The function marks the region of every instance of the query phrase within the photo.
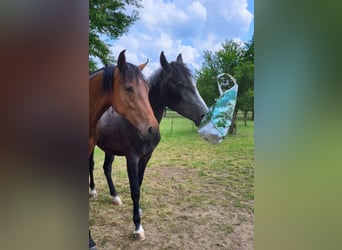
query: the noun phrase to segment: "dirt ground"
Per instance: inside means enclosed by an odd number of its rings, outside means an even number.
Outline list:
[[[121,174],[112,177],[123,202],[122,206],[113,206],[101,167],[97,167],[95,175],[102,176],[95,179],[97,185],[98,197],[94,199],[90,198],[90,226],[93,237],[99,249],[215,249],[248,250],[253,249],[254,227],[254,209],[253,198],[248,197],[245,185],[240,183],[247,180],[237,179],[233,173],[241,170],[233,167],[223,172],[208,171],[204,172],[197,168],[190,168],[183,166],[161,166],[147,168],[141,193],[141,206],[143,210],[142,222],[145,232],[146,240],[138,242],[134,240],[132,235],[134,227],[132,219],[132,203],[128,187],[128,179],[123,170]],[[242,170],[248,175],[252,175],[253,169],[246,168]]]

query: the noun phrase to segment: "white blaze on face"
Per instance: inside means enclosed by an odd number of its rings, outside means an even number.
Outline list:
[[[197,87],[195,83],[193,83],[195,90],[195,92],[197,96],[203,105],[206,109],[207,112],[209,110],[206,104],[201,96],[198,91]]]

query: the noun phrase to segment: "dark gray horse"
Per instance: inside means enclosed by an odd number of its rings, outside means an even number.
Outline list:
[[[112,163],[115,155],[126,157],[128,175],[130,184],[131,196],[133,203],[133,219],[135,226],[134,235],[136,239],[141,240],[145,238],[144,231],[141,222],[140,215],[141,211],[139,206],[140,194],[140,187],[143,181],[144,173],[147,164],[154,150],[160,141],[160,132],[152,139],[148,140],[143,138],[139,135],[138,130],[125,119],[114,111],[113,109],[109,109],[104,113],[99,122],[97,130],[98,134],[98,138],[97,145],[106,153],[103,168],[109,185],[110,193],[114,198],[114,204],[122,204],[120,199],[117,195],[111,176],[112,168]],[[162,67],[156,70],[147,81],[150,89],[149,94],[149,98],[153,112],[159,124],[162,118],[165,108],[168,107],[176,111],[180,114],[193,121],[198,126],[208,109],[192,81],[192,76],[190,71],[183,62],[181,54],[179,54],[176,61],[169,63],[165,57],[163,52],[161,52],[160,61]],[[92,196],[96,196],[95,185],[93,179],[94,162],[92,153],[89,160],[90,184],[91,192]]]

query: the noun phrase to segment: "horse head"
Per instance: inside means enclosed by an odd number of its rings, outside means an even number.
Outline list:
[[[125,56],[125,49],[119,55],[117,62],[117,66],[114,73],[114,88],[112,100],[112,105],[117,112],[129,121],[139,130],[141,136],[145,138],[155,135],[158,130],[159,126],[151,107],[148,96],[149,88],[141,71],[144,69],[148,62],[137,66],[127,62]]]
[[[196,86],[193,82],[193,78],[191,72],[183,62],[183,59],[181,54],[178,55],[176,61],[169,63],[166,58],[163,52],[161,52],[160,57],[160,63],[164,72],[164,82],[161,87],[163,88],[162,90],[163,100],[166,106],[172,109],[182,115],[192,120],[198,127],[204,115],[207,113],[208,109],[205,103],[199,93]]]

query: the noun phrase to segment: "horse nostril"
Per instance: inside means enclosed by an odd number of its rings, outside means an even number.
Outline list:
[[[153,133],[153,128],[151,127],[148,128],[148,133],[151,134]]]

